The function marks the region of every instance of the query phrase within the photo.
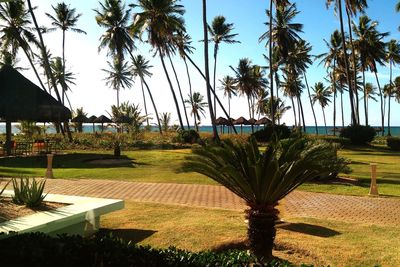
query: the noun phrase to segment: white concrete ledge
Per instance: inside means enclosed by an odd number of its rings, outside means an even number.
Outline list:
[[[52,235],[61,234],[77,234],[87,236],[93,233],[99,229],[100,216],[124,208],[124,201],[122,200],[97,198],[74,196],[51,194],[47,194],[45,201],[52,202],[64,203],[69,205],[54,210],[41,212],[0,223],[0,232],[8,233],[15,232],[19,233],[36,232],[41,232]],[[13,196],[13,191],[7,190],[3,192],[2,196],[9,197]],[[0,239],[6,237],[6,235],[0,235]]]

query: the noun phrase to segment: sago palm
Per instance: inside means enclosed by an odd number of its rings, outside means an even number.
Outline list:
[[[345,164],[344,159],[337,159],[336,148],[326,143],[301,139],[291,139],[279,142],[270,143],[262,154],[259,149],[256,140],[252,137],[248,143],[234,143],[230,140],[223,141],[221,145],[215,146],[207,146],[193,149],[193,154],[187,158],[184,164],[186,170],[200,173],[207,176],[221,184],[245,201],[249,208],[244,212],[249,224],[247,232],[250,248],[262,261],[269,261],[272,257],[272,251],[276,233],[275,224],[278,219],[279,212],[276,207],[281,200],[300,185],[317,177],[341,170]]]

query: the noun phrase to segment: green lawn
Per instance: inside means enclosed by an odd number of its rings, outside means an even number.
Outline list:
[[[101,227],[106,228],[115,235],[142,245],[149,245],[157,247],[167,247],[172,246],[193,251],[208,250],[221,250],[229,248],[247,249],[246,244],[246,225],[243,212],[235,211],[149,203],[127,202],[125,209],[103,216],[101,220]],[[274,255],[281,258],[297,264],[303,263],[312,264],[316,266],[400,266],[400,231],[397,227],[364,225],[322,220],[301,218],[285,218],[285,223],[278,226]]]
[[[54,161],[54,174],[56,178],[77,179],[112,179],[141,182],[155,182],[201,184],[216,184],[213,180],[196,173],[182,173],[181,166],[184,157],[190,153],[190,149],[182,149],[178,150],[147,150],[123,151],[124,157],[132,161],[118,165],[108,166],[90,163],[91,160],[112,157],[111,151],[71,151],[65,155],[56,155]],[[360,149],[358,148],[340,150],[340,154],[351,161],[350,167],[354,170],[348,176],[358,180],[357,185],[335,184],[317,184],[311,183],[301,186],[302,190],[340,194],[361,195],[368,195],[370,178],[370,162],[378,162],[378,180],[379,192],[384,195],[400,197],[400,152],[394,152],[378,147]],[[46,168],[46,157],[39,157],[0,158],[0,176],[5,177],[24,175],[25,176],[43,176]]]

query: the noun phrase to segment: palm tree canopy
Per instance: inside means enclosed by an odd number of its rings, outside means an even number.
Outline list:
[[[166,54],[171,53],[174,33],[179,32],[185,32],[184,20],[182,16],[185,12],[184,6],[177,4],[178,0],[137,0],[138,4],[133,4],[130,6],[140,8],[142,12],[135,13],[131,30],[132,33],[139,33],[140,37],[145,32],[147,32],[147,42],[154,48],[159,48],[161,53]]]
[[[153,74],[149,71],[153,66],[149,64],[149,61],[145,59],[145,57],[141,55],[136,55],[138,56],[134,56],[132,60],[132,72],[134,76],[138,76],[143,79],[146,76],[151,77],[152,75]]]
[[[342,38],[341,34],[339,30],[335,30],[332,34],[330,38],[330,42],[329,42],[324,39],[324,41],[329,51],[320,55],[316,56],[317,59],[321,59],[320,63],[318,64],[324,63],[325,68],[332,68],[334,63],[338,64],[337,63],[339,57],[342,52]]]
[[[132,86],[131,73],[131,69],[128,64],[127,62],[122,62],[118,60],[114,60],[112,65],[110,62],[108,62],[109,70],[104,69],[102,70],[108,74],[108,76],[104,79],[106,80],[106,84],[116,90],[124,89],[125,87],[129,88]]]
[[[188,95],[189,97],[189,99],[185,100],[185,103],[189,104],[188,108],[191,108],[191,115],[196,116],[197,120],[199,120],[199,122],[201,118],[200,114],[203,114],[201,115],[205,116],[205,109],[208,105],[208,103],[204,101],[204,96],[202,95],[198,92],[193,92],[193,94],[192,95]]]
[[[345,0],[345,3],[346,9],[349,13],[349,15],[353,17],[357,15],[359,12],[363,13],[368,6],[367,0]],[[328,7],[332,4],[334,3],[335,5],[335,12],[338,7],[338,1],[343,1],[341,0],[326,0],[326,6]]]
[[[316,101],[320,103],[321,107],[325,108],[331,100],[329,99],[331,95],[331,91],[327,88],[326,88],[322,82],[317,82],[314,87],[311,88],[314,90],[314,94],[312,96],[312,101],[314,105]]]
[[[224,91],[224,96],[227,96],[230,100],[232,97],[232,95],[235,96],[237,95],[237,89],[236,82],[234,78],[228,75],[225,75],[222,80],[220,80],[221,85],[220,89]]]
[[[52,28],[47,29],[47,30],[52,31],[57,29],[58,28],[62,30],[62,31],[66,31],[70,30],[75,32],[80,33],[86,34],[86,32],[80,29],[74,27],[81,16],[83,14],[76,14],[76,9],[74,8],[69,8],[71,7],[63,2],[62,3],[58,3],[56,6],[52,6],[53,9],[55,13],[55,16],[52,15],[48,13],[46,13],[47,17],[49,17],[52,22],[51,21]]]
[[[386,57],[386,61],[393,64],[394,65],[396,65],[400,63],[400,45],[398,41],[393,39],[388,42],[387,47]]]
[[[333,146],[324,142],[320,142],[303,139],[290,139],[268,145],[264,153],[260,152],[256,140],[252,137],[249,142],[244,144],[234,143],[230,140],[224,140],[220,146],[207,146],[193,149],[193,155],[187,157],[184,165],[186,171],[194,171],[205,175],[218,182],[246,201],[247,205],[258,210],[267,210],[274,206],[283,198],[303,183],[319,176],[342,170],[345,165],[345,161],[337,156],[337,149]]]
[[[234,28],[234,24],[232,23],[226,23],[226,18],[223,16],[216,16],[213,20],[211,25],[212,26],[208,25],[208,31],[211,37],[209,40],[210,42],[214,42],[215,46],[215,50],[214,52],[215,54],[218,50],[219,44],[223,42],[230,44],[236,43],[240,43],[241,42],[234,39],[238,34],[234,34],[230,33],[232,32]]]
[[[63,64],[61,57],[56,57],[51,60],[50,65],[53,74],[57,84],[64,85],[65,85],[65,89],[70,89],[69,84],[71,84],[76,85],[74,81],[75,79],[75,75],[71,72],[66,71],[64,75],[64,71]]]
[[[125,9],[125,5],[123,4],[121,0],[104,0],[104,5],[103,3],[99,3],[101,7],[100,10],[94,10],[96,14],[96,21],[99,26],[106,29],[105,33],[100,37],[99,51],[106,47],[109,49],[107,55],[117,57],[121,62],[124,58],[125,51],[130,51],[135,48],[133,40],[129,33],[130,9]]]

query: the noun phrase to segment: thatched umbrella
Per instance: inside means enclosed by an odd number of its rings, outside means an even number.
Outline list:
[[[104,129],[103,124],[106,123],[112,123],[112,120],[105,116],[106,115],[102,115],[100,116],[94,120],[94,123],[100,123],[101,125],[101,131],[103,132]]]
[[[229,124],[229,122],[226,118],[220,117],[215,120],[215,124],[220,126],[220,129],[221,135],[224,131],[224,126],[230,125]]]
[[[83,131],[82,129],[82,125],[83,123],[87,123],[88,122],[88,118],[85,115],[81,114],[71,119],[71,122],[79,124],[78,125],[78,131]]]
[[[241,117],[233,121],[233,124],[236,125],[240,125],[241,127],[241,134],[243,133],[242,126],[245,125],[250,125],[249,121],[244,118],[245,117]]]
[[[95,121],[97,118],[97,117],[93,115],[89,117],[87,121],[87,123],[92,123],[93,129],[93,134],[95,131]]]
[[[71,118],[71,114],[70,110],[36,85],[26,78],[11,66],[5,65],[0,71],[0,117],[6,120],[6,139],[7,155],[11,154],[11,122],[23,120],[39,122],[57,122],[69,120]]]
[[[262,125],[271,124],[272,122],[271,120],[266,117],[264,117],[260,119],[255,122],[255,125]]]
[[[252,131],[253,134],[254,132],[254,125],[255,125],[257,120],[253,118],[251,118],[247,121],[250,123]]]

